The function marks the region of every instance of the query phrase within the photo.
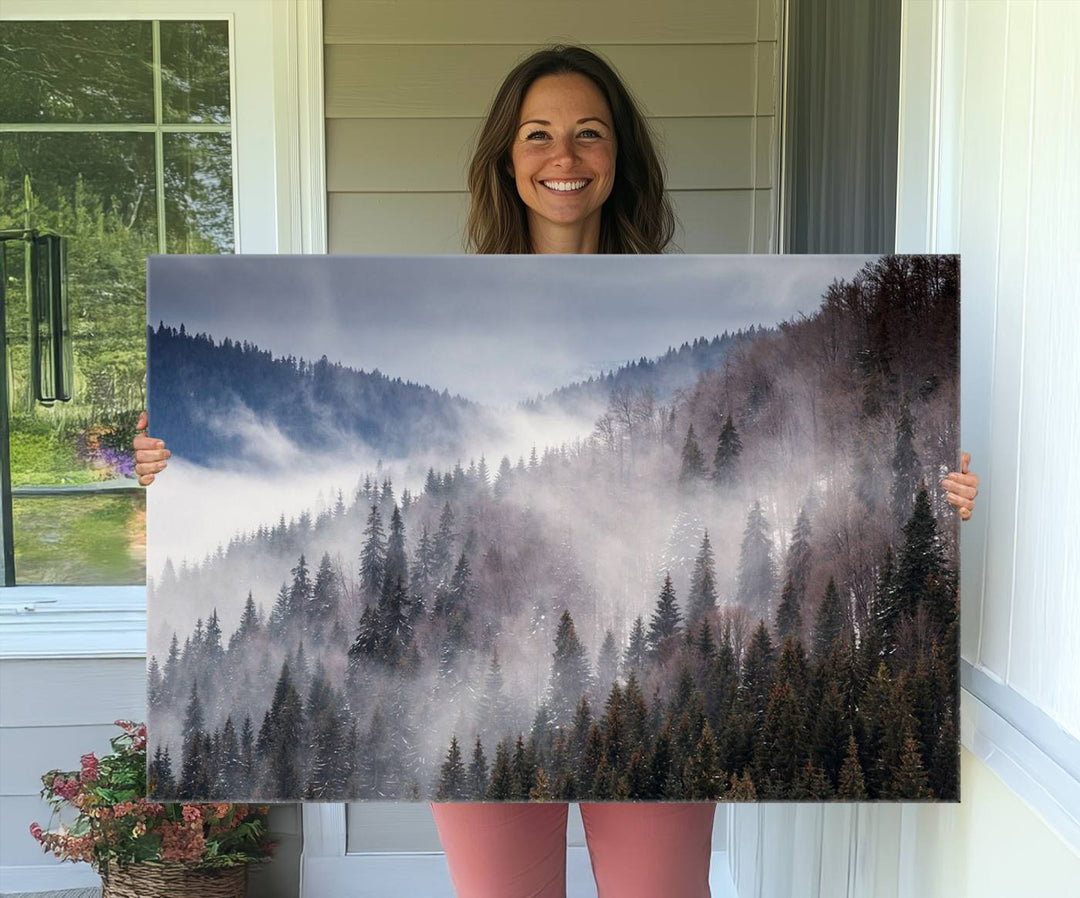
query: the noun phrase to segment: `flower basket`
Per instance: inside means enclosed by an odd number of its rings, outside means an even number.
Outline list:
[[[80,771],[52,770],[42,776],[42,797],[52,806],[54,818],[61,812],[75,813],[75,820],[48,831],[36,822],[30,825],[30,834],[47,851],[64,861],[89,862],[102,878],[104,898],[244,898],[249,864],[269,861],[274,846],[267,837],[267,808],[229,803],[162,803],[146,799],[147,789],[146,726],[125,720],[116,723],[124,732],[110,741],[114,752],[98,759],[93,753],[82,756]],[[155,770],[160,772],[169,761],[155,757]]]
[[[115,866],[102,875],[102,898],[204,898],[244,898],[247,889],[247,865],[213,869],[199,868],[177,863],[139,863],[123,869]]]

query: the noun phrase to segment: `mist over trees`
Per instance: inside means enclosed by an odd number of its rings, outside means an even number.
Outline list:
[[[658,403],[648,381],[610,391],[605,407],[578,440],[495,461],[482,456],[428,472],[422,491],[398,491],[388,471],[376,471],[318,512],[241,535],[199,565],[167,566],[151,585],[156,607],[180,607],[195,597],[215,604],[188,632],[152,631],[149,682],[152,781],[158,798],[541,800],[957,799],[958,795],[958,619],[955,515],[935,486],[956,459],[958,260],[952,257],[884,257],[849,282],[832,283],[816,313],[738,341],[688,386]]]

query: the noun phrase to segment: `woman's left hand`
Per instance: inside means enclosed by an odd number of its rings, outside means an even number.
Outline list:
[[[958,509],[961,520],[969,520],[974,504],[974,500],[978,493],[979,478],[975,473],[969,473],[970,454],[962,451],[961,456],[961,472],[950,472],[940,484],[946,492],[946,500]]]

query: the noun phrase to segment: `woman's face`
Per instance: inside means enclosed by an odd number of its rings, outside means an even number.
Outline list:
[[[561,228],[588,225],[598,228],[602,207],[612,191],[615,172],[616,144],[612,115],[602,93],[589,78],[577,73],[542,76],[531,85],[521,105],[518,128],[511,149],[511,165],[518,192],[528,211],[530,230],[535,239],[537,229],[553,225]]]

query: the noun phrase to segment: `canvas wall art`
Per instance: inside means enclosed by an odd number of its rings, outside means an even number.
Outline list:
[[[958,518],[939,487],[958,459],[959,259],[951,256],[168,257],[149,260],[149,428],[173,451],[169,467],[149,489],[149,775],[154,797],[211,800],[703,800],[958,800]]]

